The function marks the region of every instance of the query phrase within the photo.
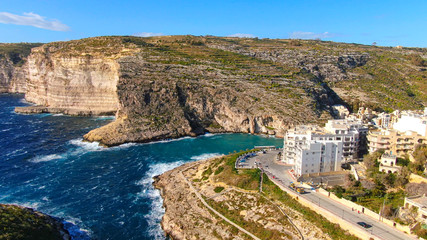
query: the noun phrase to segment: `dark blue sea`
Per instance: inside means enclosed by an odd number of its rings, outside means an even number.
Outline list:
[[[189,137],[173,140],[168,140],[146,144],[126,144],[111,148],[104,148],[95,143],[82,142],[82,136],[90,130],[108,123],[114,119],[110,117],[71,117],[58,114],[46,114],[26,115],[14,113],[14,107],[30,105],[23,100],[23,95],[0,94],[0,203],[13,203],[29,207],[62,219],[75,239],[165,239],[159,223],[164,212],[159,192],[152,187],[152,177],[185,163],[235,151],[251,148],[255,145],[282,145],[282,140],[266,136],[258,136],[246,134],[208,134],[194,138]]]

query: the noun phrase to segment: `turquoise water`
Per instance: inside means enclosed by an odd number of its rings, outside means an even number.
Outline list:
[[[184,163],[250,148],[256,145],[282,145],[282,140],[265,136],[257,136],[246,134],[209,134],[195,138],[184,138],[145,144],[126,144],[111,148],[102,148],[96,143],[83,142],[81,136],[91,129],[107,124],[112,119],[108,117],[89,118],[47,114],[27,115],[13,113],[14,106],[26,106],[22,96],[2,94],[0,98],[0,203],[14,203],[30,207],[59,218],[65,221],[74,239],[165,239],[159,223],[164,212],[159,192],[152,187],[152,177]]]

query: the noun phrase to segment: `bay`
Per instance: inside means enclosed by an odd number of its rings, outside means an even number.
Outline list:
[[[144,144],[131,143],[109,148],[100,147],[97,143],[82,142],[82,136],[90,130],[108,123],[114,119],[110,117],[71,117],[58,114],[46,114],[26,115],[14,113],[14,107],[28,105],[22,95],[0,94],[0,203],[12,203],[34,208],[42,212],[62,219],[75,239],[165,239],[160,223],[164,211],[159,191],[152,187],[152,177],[190,161],[194,161],[232,152],[251,148],[257,145],[269,145],[282,146],[282,140],[274,137],[245,134],[208,134],[194,138],[187,137]]]

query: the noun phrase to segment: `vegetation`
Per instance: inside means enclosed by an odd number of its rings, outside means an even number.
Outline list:
[[[421,224],[417,224],[413,230],[414,233],[419,237],[424,238],[422,239],[427,239],[427,224],[423,224],[419,223]]]
[[[426,65],[425,61],[421,56],[425,55],[427,50],[421,48],[407,49],[398,49],[383,47],[310,40],[259,39],[253,38],[244,39],[234,38],[224,38],[209,36],[187,36],[166,36],[143,38],[131,36],[111,36],[90,38],[73,41],[50,43],[46,46],[54,46],[55,51],[68,54],[103,54],[107,56],[139,55],[146,61],[156,64],[174,65],[176,67],[200,66],[201,76],[184,76],[199,79],[205,79],[210,73],[217,77],[211,83],[215,85],[222,84],[238,89],[239,81],[251,83],[253,87],[260,87],[272,92],[281,93],[280,97],[290,100],[288,105],[283,105],[284,109],[301,108],[309,106],[319,110],[325,110],[322,104],[315,105],[317,100],[314,93],[326,87],[337,92],[340,100],[349,106],[367,106],[377,110],[412,109],[419,108],[427,103],[427,72],[419,68]],[[329,64],[337,67],[339,71],[329,76],[323,73],[321,69],[323,62],[336,57],[336,61]],[[265,96],[254,96],[254,102],[262,103]],[[310,62],[314,69],[301,68]],[[347,61],[346,56],[354,56],[353,61],[350,57]],[[266,111],[270,108],[261,105]],[[335,78],[339,73],[343,76]],[[323,113],[319,111],[317,118]],[[224,80],[225,75],[228,79]]]
[[[224,187],[215,187],[214,192],[219,193],[223,191],[224,189]]]
[[[265,174],[263,177],[263,195],[267,198],[281,203],[303,214],[304,218],[313,223],[323,231],[329,234],[332,239],[358,239],[358,238],[341,229],[338,224],[333,224],[319,214],[302,205],[296,200],[283,191],[272,182],[271,182]],[[260,169],[240,170],[235,169],[235,162],[238,156],[255,150],[249,150],[243,152],[231,154],[216,161],[214,165],[217,169],[222,168],[223,170],[218,174],[213,177],[216,182],[223,182],[229,185],[248,190],[259,190],[260,173],[261,175]],[[259,232],[260,229],[264,229],[260,226],[253,226],[249,223],[242,220],[242,216],[238,212],[234,213],[233,211],[224,211],[224,209],[229,209],[222,203],[217,203],[212,200],[208,200],[209,204],[217,210],[237,223],[246,228],[251,230],[255,234],[263,239],[277,239],[273,237],[278,233],[273,231]]]
[[[53,223],[53,220],[49,217],[35,212],[29,209],[21,208],[17,206],[11,205],[0,205],[0,239],[21,240],[57,240],[62,238],[57,228]]]
[[[412,164],[412,162],[408,164],[409,168],[412,172],[416,173],[419,175],[423,175],[427,161],[427,145],[425,144],[420,145],[422,144],[416,146],[414,151],[413,154],[412,154],[415,160]]]
[[[409,57],[410,62],[414,65],[417,66],[421,67],[426,66],[426,62],[425,61],[420,55],[416,54],[411,54]]]
[[[383,216],[392,219],[396,217],[395,213],[399,207],[403,206],[404,198],[407,194],[406,186],[409,182],[410,173],[422,174],[426,163],[427,155],[427,145],[418,145],[413,154],[415,161],[411,162],[407,158],[397,158],[397,165],[401,166],[401,170],[397,173],[389,173],[379,172],[379,160],[384,151],[377,151],[373,153],[365,155],[363,161],[367,169],[367,176],[370,178],[364,182],[356,181],[350,175],[347,179],[347,183],[345,187],[339,186],[335,186],[329,190],[335,193],[337,197],[344,198],[366,207],[374,212],[378,212],[382,211]],[[410,192],[416,192],[422,186],[411,186],[411,187],[416,189]]]
[[[271,181],[270,181],[266,175],[264,175],[263,182],[263,191],[266,197],[278,201],[291,208],[301,213],[304,217],[304,218],[313,223],[317,226],[324,232],[328,234],[333,239],[344,239],[349,240],[354,239],[358,239],[357,237],[352,235],[340,228],[338,224],[331,223],[321,215],[302,205],[285,192],[284,192]]]
[[[10,59],[15,66],[22,66],[25,62],[24,58],[25,59],[31,52],[31,48],[37,47],[43,44],[39,43],[2,43],[4,44],[0,44],[0,60],[3,58]]]

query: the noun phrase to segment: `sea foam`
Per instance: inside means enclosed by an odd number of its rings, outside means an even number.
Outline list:
[[[163,173],[167,171],[177,167],[183,164],[183,160],[170,163],[161,163],[150,165],[149,169],[141,180],[135,183],[142,187],[142,191],[138,195],[137,200],[146,198],[150,199],[150,209],[149,213],[144,216],[148,224],[148,234],[154,239],[158,240],[162,239],[166,239],[159,223],[160,223],[163,215],[164,215],[163,200],[160,195],[159,190],[155,189],[152,184],[153,182],[153,177]]]
[[[51,154],[49,155],[37,156],[33,158],[30,160],[29,161],[33,163],[47,162],[50,161],[58,159],[61,159],[62,157],[61,155],[55,154]]]
[[[205,153],[200,155],[194,156],[193,157],[192,155],[191,160],[196,160],[194,161],[207,159],[211,158],[221,156],[224,154],[216,153]]]

